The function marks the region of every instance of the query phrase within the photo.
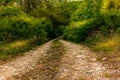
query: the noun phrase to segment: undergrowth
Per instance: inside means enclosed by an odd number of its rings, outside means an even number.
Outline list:
[[[24,55],[23,52],[30,50],[34,47],[38,46],[39,45],[41,44],[37,44],[37,42],[33,39],[32,38],[30,39],[18,40],[10,43],[8,44],[0,45],[0,60],[5,60],[9,59],[14,58],[14,57],[20,55],[18,56],[23,56]]]

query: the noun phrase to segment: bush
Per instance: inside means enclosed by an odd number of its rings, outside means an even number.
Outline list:
[[[95,36],[98,31],[101,35],[105,36],[109,36],[111,34],[115,33],[117,29],[117,33],[120,33],[120,12],[118,8],[115,8],[115,6],[107,7],[110,9],[106,9],[104,10],[103,8],[106,3],[103,1],[107,1],[106,0],[102,1],[104,0],[98,1],[100,0],[85,0],[87,1],[82,1],[79,7],[78,9],[77,7],[77,11],[76,9],[71,16],[71,20],[70,25],[66,30],[64,33],[64,38],[68,40],[74,41],[75,42],[79,42],[85,40],[86,38],[88,39]],[[93,19],[95,20],[92,20]]]
[[[89,19],[94,18],[98,15],[100,10],[101,4],[100,4],[102,0],[84,0],[84,2],[83,0],[79,6],[79,8],[75,11],[74,12],[71,16],[71,21],[81,21]]]
[[[42,18],[38,19],[30,16],[28,16],[20,10],[21,9],[17,7],[7,6],[5,7],[1,7],[0,10],[1,11],[0,16],[0,43],[2,44],[12,42],[19,39],[28,39],[34,37],[37,42],[42,43],[47,40],[47,37],[50,38],[53,36],[53,30],[52,23],[50,22],[51,21],[45,18]]]
[[[70,40],[74,42],[79,42],[85,40],[85,38],[91,34],[90,31],[91,33],[94,29],[94,20],[90,19],[92,20],[88,20],[85,24],[79,24],[81,25],[67,27],[64,33],[64,38],[68,40]]]
[[[1,14],[0,12],[0,59],[5,59],[9,57],[10,55],[11,57],[16,55],[20,52],[22,52],[30,49],[35,46],[33,45],[40,44],[41,44],[45,42],[46,40],[47,42],[49,38],[51,38],[53,31],[52,23],[47,19],[45,18],[36,18],[29,16],[28,16],[24,13],[18,8],[9,6],[5,6],[7,7],[1,7],[0,10]]]
[[[2,19],[0,23],[0,42],[5,43],[11,42],[19,39],[28,39],[34,37],[37,42],[41,43],[47,40],[47,36],[50,37],[50,35],[47,35],[52,31],[51,28],[52,30],[51,24],[50,22],[42,18],[43,19],[37,19],[32,17],[26,16],[20,16],[18,17],[13,17],[9,18],[7,17]],[[48,26],[49,28],[49,30],[45,30],[47,29]]]
[[[53,25],[49,19],[45,19],[42,21],[42,25],[44,29],[47,33],[47,38],[52,39],[54,36],[54,32]]]
[[[116,31],[118,27],[119,29],[120,25],[120,19],[119,21],[120,17],[120,12],[117,10],[110,10],[112,11],[107,11],[104,13],[100,13],[102,14],[98,15],[97,20],[95,22],[96,24],[99,28],[102,34],[107,35],[111,33],[117,32]]]
[[[7,6],[5,7],[1,7],[0,10],[0,17],[13,16],[15,16],[23,14],[24,13],[20,10],[21,9],[17,7]]]

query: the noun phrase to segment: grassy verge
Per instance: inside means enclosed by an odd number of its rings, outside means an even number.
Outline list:
[[[74,40],[79,37],[72,38],[74,39],[73,40],[71,39],[67,39],[70,41],[74,42],[78,44],[82,44],[87,46],[91,48],[91,49],[97,53],[97,60],[103,62],[107,63],[108,64],[112,65],[112,68],[119,68],[120,66],[120,51],[119,53],[120,49],[120,35],[115,33],[107,34],[109,35],[104,35],[99,32],[97,32],[85,38],[85,40],[75,42]],[[72,36],[74,37],[74,35],[70,35]]]
[[[5,60],[13,58],[19,55],[19,56],[24,54],[22,54],[22,53],[31,49],[36,46],[37,46],[36,42],[32,39],[28,39],[24,40],[18,40],[11,43],[7,44],[0,45],[0,60],[4,60],[5,62]]]
[[[82,42],[86,45],[89,46],[95,50],[95,51],[99,51],[112,52],[118,52],[119,50],[120,45],[119,47],[120,42],[119,44],[120,40],[119,35],[108,36],[104,36],[100,34],[97,34],[93,37],[89,37],[85,40],[87,41]]]
[[[108,64],[112,65],[112,68],[119,68],[120,66],[119,67],[120,59],[120,52],[119,54],[120,48],[120,36],[119,38],[120,35],[116,34],[115,34],[111,36],[111,35],[108,37],[106,37],[100,34],[96,34],[95,36],[87,39],[85,39],[87,40],[83,43],[88,46],[92,49],[98,53],[97,56],[97,60],[103,62],[107,63]]]

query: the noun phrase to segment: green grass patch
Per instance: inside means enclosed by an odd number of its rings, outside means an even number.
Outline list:
[[[86,40],[82,43],[86,45],[87,45],[96,51],[101,51],[113,53],[117,53],[118,52],[120,48],[119,49],[120,45],[120,41],[119,34],[114,34],[111,36],[112,35],[106,36],[102,35],[101,33],[96,33],[98,34],[95,34],[91,37],[86,38]]]
[[[8,44],[0,45],[0,59],[2,60],[6,60],[10,58],[13,58],[18,55],[23,55],[23,53],[21,53],[29,50],[38,45],[39,44],[35,44],[37,43],[32,39],[27,39],[25,40],[20,40],[9,43]]]

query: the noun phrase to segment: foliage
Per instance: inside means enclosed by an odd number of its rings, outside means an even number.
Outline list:
[[[29,16],[28,21],[26,17],[13,17],[9,19],[7,16],[5,19],[1,20],[1,22],[6,22],[3,24],[4,23],[0,23],[1,24],[0,35],[0,42],[5,42],[3,43],[11,42],[15,40],[22,39],[27,39],[32,37],[36,38],[42,42],[42,39],[40,38],[43,38],[43,41],[46,37],[47,35],[47,31],[46,33],[43,26],[45,25],[41,25],[43,24],[39,22],[43,22],[42,21],[32,18],[30,18]]]
[[[35,18],[31,16],[26,15],[26,13],[22,12],[20,9],[20,8],[12,6],[1,6],[0,9],[1,13],[0,14],[0,59],[5,59],[9,57],[10,56],[18,55],[16,53],[20,52],[25,51],[32,48],[34,46],[31,44],[41,44],[47,41],[49,40],[47,39],[51,39],[51,35],[53,31],[53,29],[52,24],[50,20],[43,17],[41,18]]]
[[[2,2],[6,3],[13,2],[20,1],[18,0],[2,0]]]
[[[82,1],[78,9],[73,13],[71,17],[71,21],[81,21],[92,18],[96,17],[99,13],[99,10],[101,6],[100,3],[102,2],[99,0],[85,0],[87,1]]]
[[[118,5],[116,9],[115,3],[117,2],[113,1],[112,2],[108,0],[108,2],[106,5],[106,0],[85,0],[83,1],[82,1],[79,7],[78,9],[77,7],[77,11],[76,9],[71,16],[71,21],[69,27],[66,28],[64,35],[65,39],[70,40],[75,42],[79,42],[84,41],[87,39],[95,36],[97,32],[98,32],[103,35],[105,36],[116,33],[116,30],[119,34],[120,20],[119,21],[120,17],[120,12],[118,8]],[[106,6],[108,7],[105,7]],[[89,21],[90,20],[92,21]]]
[[[19,9],[18,7],[7,6],[5,7],[1,7],[1,12],[0,17],[1,15],[0,22],[0,43],[2,44],[12,42],[16,40],[22,39],[26,39],[33,38],[39,42],[40,43],[42,43],[47,40],[47,36],[48,38],[52,37],[50,35],[52,31],[53,31],[51,22],[48,20],[44,18],[39,18],[39,19],[29,16],[28,16]],[[50,29],[47,29],[48,28]]]
[[[22,15],[23,13],[20,9],[20,8],[12,6],[10,6],[2,7],[4,6],[0,7],[0,19],[1,17],[5,17],[9,16],[7,17],[11,16],[9,17],[13,16]]]
[[[85,40],[86,36],[90,35],[89,31],[90,32],[91,30],[91,33],[93,29],[94,31],[94,21],[92,18],[91,20],[85,21],[84,20],[82,24],[81,21],[79,24],[74,26],[74,25],[67,28],[64,33],[64,38],[68,40],[74,41],[75,42],[79,42]]]

